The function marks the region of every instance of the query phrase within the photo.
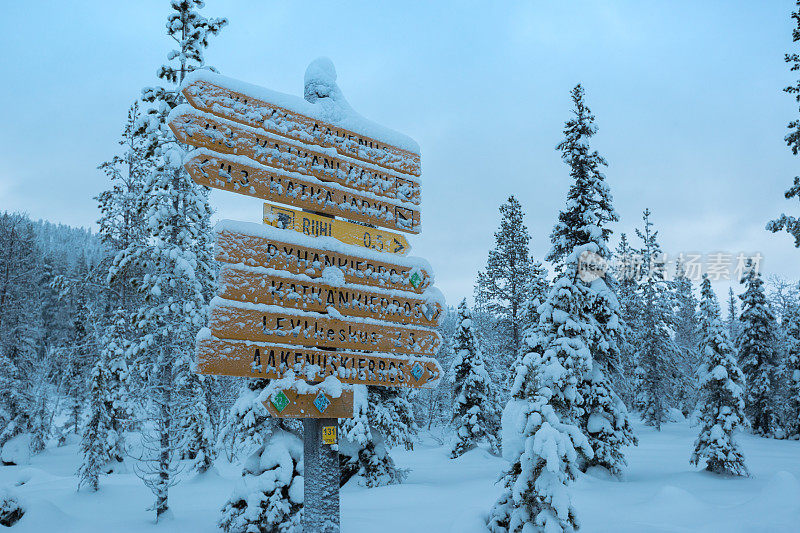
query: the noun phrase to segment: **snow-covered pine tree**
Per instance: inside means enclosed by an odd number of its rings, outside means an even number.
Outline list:
[[[487,443],[493,451],[497,449],[497,442],[491,428],[495,425],[491,419],[497,416],[490,397],[490,379],[484,364],[483,356],[478,347],[473,328],[471,314],[465,298],[458,306],[458,323],[451,342],[454,356],[449,374],[449,378],[453,381],[454,397],[452,420],[456,438],[451,451],[451,458],[459,457],[482,442]]]
[[[82,436],[81,449],[83,459],[78,471],[79,481],[77,487],[86,486],[91,490],[96,492],[99,488],[99,477],[115,454],[117,442],[113,435],[112,422],[108,408],[109,388],[108,378],[110,374],[109,368],[110,360],[109,353],[114,353],[120,348],[116,346],[113,336],[107,334],[102,337],[100,357],[92,369],[89,394],[88,411],[81,432]]]
[[[512,463],[502,480],[506,489],[489,513],[488,526],[492,533],[519,533],[531,531],[572,532],[579,528],[579,523],[568,486],[579,473],[580,457],[591,458],[593,453],[588,441],[579,426],[583,401],[579,391],[583,377],[591,372],[592,364],[590,349],[586,342],[587,332],[595,329],[595,324],[586,320],[586,303],[594,299],[590,287],[579,279],[578,264],[582,253],[596,249],[590,245],[585,247],[576,247],[572,254],[566,257],[546,301],[540,308],[540,319],[536,334],[526,335],[526,354],[517,361],[511,399],[503,411],[503,454]]]
[[[38,343],[41,329],[37,327],[37,320],[41,317],[36,284],[39,269],[40,255],[32,225],[26,217],[20,214],[0,213],[0,388],[3,392],[0,396],[0,449],[12,438],[31,431],[32,415],[35,409],[34,382]]]
[[[676,364],[679,356],[679,349],[673,340],[671,330],[674,324],[673,304],[670,283],[665,278],[665,266],[663,256],[657,240],[658,232],[653,230],[649,209],[645,209],[643,216],[644,228],[635,230],[643,242],[642,255],[644,276],[639,286],[639,294],[641,305],[639,324],[641,330],[638,339],[640,343],[636,355],[637,363],[638,401],[643,408],[642,419],[649,425],[655,426],[659,431],[667,416],[667,409],[674,404],[676,380],[679,371]]]
[[[569,166],[572,183],[569,189],[565,208],[560,211],[557,222],[551,234],[552,248],[547,257],[558,273],[565,268],[564,262],[580,247],[584,254],[578,258],[578,279],[572,283],[585,285],[586,309],[579,317],[592,325],[584,338],[593,362],[590,370],[581,378],[580,393],[584,400],[580,425],[595,453],[580,463],[583,469],[593,466],[601,466],[618,475],[625,464],[622,448],[636,442],[628,417],[627,408],[610,385],[609,374],[619,372],[620,361],[619,344],[621,333],[619,301],[609,286],[616,283],[608,266],[611,259],[607,243],[612,230],[607,225],[619,219],[612,205],[612,196],[601,169],[608,164],[597,152],[590,149],[589,141],[596,132],[595,118],[584,101],[584,90],[580,84],[571,90],[572,116],[564,125],[564,139],[557,147],[565,163]]]
[[[784,374],[788,380],[786,419],[785,423],[787,437],[800,440],[800,302],[795,301],[784,319],[787,341]]]
[[[381,432],[374,427],[372,419],[372,411],[378,406],[374,399],[370,398],[371,391],[365,386],[354,386],[354,418],[340,420],[340,436],[339,443],[341,484],[345,483],[354,476],[359,476],[364,486],[373,487],[402,483],[407,473],[397,467],[389,453],[386,441]]]
[[[673,281],[675,312],[674,340],[679,350],[680,357],[677,362],[679,371],[676,394],[678,405],[684,415],[688,415],[695,407],[698,397],[698,386],[695,376],[700,360],[698,349],[699,342],[698,335],[697,302],[694,296],[691,280],[687,277],[683,263],[679,260],[676,265],[675,277]]]
[[[762,435],[771,435],[775,429],[775,406],[774,387],[778,362],[775,350],[775,332],[776,324],[774,315],[768,303],[760,274],[753,265],[752,261],[748,260],[747,266],[740,281],[746,286],[745,291],[740,297],[742,304],[740,317],[741,331],[738,343],[739,348],[738,362],[746,378],[746,410],[753,432]]]
[[[182,167],[184,148],[176,142],[166,123],[168,112],[183,101],[179,88],[188,72],[204,67],[203,49],[208,46],[208,37],[217,34],[228,21],[224,19],[210,19],[198,13],[205,3],[201,0],[171,0],[171,11],[167,20],[167,33],[178,45],[168,55],[169,63],[159,69],[158,76],[171,86],[144,89],[142,99],[150,105],[145,115],[136,124],[136,135],[145,135],[145,156],[152,159],[155,168],[146,179],[138,206],[139,216],[144,220],[147,234],[145,242],[133,242],[115,257],[115,272],[131,271],[138,274],[132,281],[144,297],[136,317],[139,339],[134,351],[143,369],[151,402],[155,409],[153,419],[157,434],[148,453],[155,454],[140,472],[156,497],[154,508],[157,520],[168,511],[168,488],[174,481],[173,455],[178,444],[176,417],[189,418],[189,414],[181,409],[180,394],[187,391],[176,391],[176,384],[186,384],[191,380],[180,374],[191,365],[195,335],[205,322],[207,304],[203,293],[209,284],[200,278],[214,267],[201,264],[206,255],[198,256],[198,243],[206,242],[210,212],[205,190],[193,182]]]
[[[732,287],[729,287],[728,294],[727,311],[727,315],[725,322],[728,332],[729,338],[733,344],[735,343],[739,336],[740,332],[740,326],[738,318],[738,313],[737,300]]]
[[[794,247],[800,247],[800,219],[794,216],[783,214],[767,224],[767,230],[774,232],[785,231],[794,237]],[[789,133],[783,138],[795,157],[800,151],[800,118],[795,118],[788,123]],[[800,42],[800,0],[796,0],[797,10],[790,13],[794,24],[792,35],[793,44]],[[785,54],[785,61],[791,65],[790,70],[794,72],[800,72],[800,54],[795,52]],[[791,187],[785,193],[785,199],[800,198],[800,177],[795,176]],[[794,96],[796,102],[800,105],[800,78],[795,83],[784,88],[784,91]]]
[[[531,326],[538,324],[539,318],[538,307],[546,300],[550,287],[550,283],[547,277],[548,273],[547,269],[538,261],[533,261],[531,269],[531,277],[528,290],[527,291],[528,297],[524,305],[525,318],[524,323],[528,325],[523,331],[523,335],[530,330]]]
[[[619,372],[614,375],[616,387],[627,406],[632,409],[636,404],[636,395],[637,385],[636,370],[637,366],[636,355],[637,348],[640,344],[638,337],[642,331],[639,325],[641,304],[638,291],[638,285],[641,275],[640,254],[631,247],[626,235],[622,233],[620,238],[620,242],[616,250],[614,265],[615,278],[617,282],[614,287],[620,304],[621,331],[619,340],[620,358]]]
[[[519,353],[523,332],[527,326],[525,322],[525,303],[529,296],[528,292],[531,287],[534,262],[529,251],[530,236],[523,220],[523,213],[521,205],[513,195],[500,207],[501,219],[500,226],[495,235],[495,247],[489,251],[486,269],[478,274],[476,289],[477,299],[486,310],[498,319],[497,327],[501,329],[500,344],[496,349],[509,368]]]
[[[227,433],[232,435],[249,454],[243,465],[242,477],[222,509],[218,526],[227,533],[301,533],[304,479],[303,474],[303,441],[296,435],[303,430],[297,421],[273,418],[260,400],[263,390],[268,384],[268,380],[249,380],[231,409]]]
[[[734,432],[745,424],[744,376],[737,363],[735,353],[720,318],[719,307],[708,276],[704,274],[701,289],[701,325],[702,337],[700,345],[702,360],[698,372],[701,388],[700,399],[701,411],[700,420],[701,428],[690,461],[695,466],[703,459],[706,464],[706,469],[714,473],[740,476],[747,475],[744,458],[734,439]]]

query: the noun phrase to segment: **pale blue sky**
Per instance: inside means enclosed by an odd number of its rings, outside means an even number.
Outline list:
[[[791,44],[790,0],[745,1],[443,2],[284,2],[207,0],[206,16],[228,16],[230,24],[208,49],[207,61],[226,75],[288,93],[301,94],[306,65],[320,54],[333,59],[344,95],[361,115],[414,137],[423,150],[423,234],[410,239],[414,254],[429,258],[450,304],[471,293],[476,271],[483,266],[499,220],[498,206],[510,193],[518,196],[526,211],[535,256],[546,254],[549,234],[569,184],[567,171],[554,148],[569,110],[568,90],[581,81],[600,127],[595,146],[610,162],[607,174],[622,220],[615,229],[631,233],[644,207],[650,206],[666,252],[762,252],[766,271],[796,277],[799,254],[788,236],[767,234],[763,224],[782,211],[797,213],[796,204],[783,199],[782,193],[797,172],[797,162],[784,145],[785,124],[798,113],[792,99],[780,90],[793,79],[782,59]],[[142,86],[156,83],[155,73],[171,45],[164,33],[167,0],[46,2],[4,2],[4,28],[0,35],[0,117],[0,207],[74,225],[92,225],[98,216],[93,197],[107,185],[96,165],[113,155],[126,111]],[[258,221],[262,206],[257,200],[216,192],[211,196],[220,217]]]

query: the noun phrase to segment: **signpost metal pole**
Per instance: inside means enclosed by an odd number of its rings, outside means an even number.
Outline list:
[[[338,436],[338,418],[304,418],[304,490],[303,529],[304,533],[340,533],[339,485],[340,481],[338,447],[329,442],[335,443]],[[333,428],[333,435],[329,428]]]

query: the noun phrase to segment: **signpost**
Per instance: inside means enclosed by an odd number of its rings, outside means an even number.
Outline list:
[[[420,158],[414,143],[352,115],[331,113],[329,108],[299,99],[229,79],[208,71],[196,71],[188,77],[182,91],[190,105],[180,105],[170,113],[169,125],[178,140],[197,148],[185,159],[184,166],[196,183],[284,205],[264,204],[264,225],[223,220],[215,229],[218,261],[222,264],[217,295],[212,302],[209,326],[197,338],[198,373],[274,380],[265,390],[264,404],[273,417],[304,419],[304,531],[339,532],[338,419],[353,417],[354,396],[352,385],[428,388],[435,387],[443,372],[433,357],[443,341],[435,329],[443,318],[444,300],[432,284],[431,266],[420,258],[406,257],[411,246],[401,233],[416,234],[421,230]]]

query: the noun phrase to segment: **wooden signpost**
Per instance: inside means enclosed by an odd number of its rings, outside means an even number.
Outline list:
[[[209,326],[197,338],[197,369],[198,373],[276,380],[265,390],[267,410],[275,417],[304,419],[304,531],[339,532],[337,422],[353,416],[354,400],[352,385],[435,388],[443,372],[433,357],[443,342],[436,329],[444,315],[443,297],[432,285],[431,267],[422,259],[406,257],[411,247],[402,233],[415,234],[421,231],[420,157],[414,142],[345,112],[331,115],[330,108],[313,104],[320,96],[307,101],[232,80],[207,71],[196,71],[187,78],[182,90],[189,103],[172,110],[168,122],[178,141],[197,147],[183,163],[195,183],[282,204],[264,204],[264,225],[223,220],[216,228],[216,259],[222,264],[217,295],[212,302]]]

